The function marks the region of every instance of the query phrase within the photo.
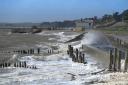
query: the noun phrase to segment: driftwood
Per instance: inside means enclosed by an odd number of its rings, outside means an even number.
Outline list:
[[[66,73],[72,76],[71,81],[76,79],[75,76],[77,76],[71,73]]]
[[[107,69],[103,69],[103,70],[96,72],[90,74],[95,75],[102,72],[106,70]]]

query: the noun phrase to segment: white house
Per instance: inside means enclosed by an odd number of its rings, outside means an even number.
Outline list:
[[[82,20],[78,20],[74,23],[76,23],[76,30],[82,30],[82,31],[86,29],[92,29],[94,24],[94,21],[91,19],[80,19]]]

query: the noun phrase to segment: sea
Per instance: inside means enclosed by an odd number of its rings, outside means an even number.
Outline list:
[[[108,63],[106,59],[110,59],[108,57],[104,58],[103,59],[104,62],[99,62],[103,60],[99,60],[105,55],[108,55],[101,51],[106,51],[107,54],[107,51],[103,48],[107,47],[107,48],[111,46],[109,42],[105,36],[104,37],[102,33],[92,31],[85,33],[82,39],[80,40],[66,43],[66,41],[68,41],[74,38],[80,34],[82,34],[79,32],[58,31],[43,31],[43,32],[35,34],[14,34],[8,33],[5,35],[1,35],[0,39],[1,38],[4,42],[7,38],[8,41],[5,46],[10,46],[5,49],[12,49],[12,47],[17,47],[22,48],[27,47],[25,48],[30,48],[31,46],[38,47],[41,49],[41,53],[38,55],[25,55],[23,56],[15,54],[11,55],[10,54],[10,58],[16,58],[16,61],[26,61],[27,65],[29,66],[33,66],[33,65],[37,67],[37,69],[25,68],[15,67],[12,65],[9,67],[4,68],[0,68],[0,85],[88,85],[96,83],[101,79],[101,75],[105,73],[106,72],[102,72],[97,74],[93,74],[93,73],[101,71],[104,69],[107,70],[107,66],[103,65],[105,62]],[[72,61],[72,60],[67,53],[68,45],[72,45],[74,48],[78,48],[80,51],[83,44],[86,50],[82,50],[85,55],[85,60],[86,64],[75,62]],[[47,53],[49,49],[53,49],[54,47],[53,53],[49,54]],[[92,53],[90,49],[89,51],[86,47],[93,49],[92,51],[96,51]],[[97,51],[101,53],[101,55],[97,52]]]

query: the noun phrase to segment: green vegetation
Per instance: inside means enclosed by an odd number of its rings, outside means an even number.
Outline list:
[[[108,23],[113,21],[118,22],[123,21],[121,20],[128,21],[128,10],[123,11],[122,13],[116,12],[112,14],[106,14],[102,16],[103,17],[98,19],[96,15],[94,18],[95,22],[97,24],[103,24]]]
[[[121,15],[124,20],[128,20],[128,10],[125,10]]]
[[[107,28],[101,29],[99,30],[107,34],[111,34],[122,35],[128,35],[128,27],[122,26],[123,27],[119,27]]]

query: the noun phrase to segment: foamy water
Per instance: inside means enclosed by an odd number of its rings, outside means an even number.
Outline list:
[[[100,75],[92,75],[91,73],[97,72],[103,69],[99,68],[98,69],[97,62],[98,61],[96,61],[90,57],[90,55],[85,53],[85,58],[88,63],[86,64],[77,63],[73,62],[72,61],[66,53],[67,48],[68,44],[61,43],[63,42],[61,41],[67,41],[72,38],[76,36],[77,35],[65,35],[64,32],[60,32],[58,33],[48,34],[44,33],[40,33],[40,35],[56,35],[55,39],[60,38],[56,41],[58,41],[56,44],[61,52],[62,53],[50,55],[45,57],[44,61],[39,60],[35,60],[37,56],[25,56],[21,58],[18,58],[19,61],[26,61],[27,63],[27,65],[35,65],[38,69],[20,68],[9,67],[9,68],[0,69],[0,71],[3,71],[0,74],[0,85],[38,85],[85,85],[89,82],[98,80],[100,77]],[[92,39],[87,42],[87,38],[95,36],[95,40],[99,39],[94,35],[96,34],[87,34],[80,42],[73,47],[75,47],[79,48],[83,44],[88,44],[94,42],[94,40]],[[40,45],[37,46],[44,48],[48,48],[48,46],[44,46],[40,44]],[[48,45],[55,45],[55,43],[48,43]],[[51,39],[50,37],[49,39]],[[71,42],[70,44],[72,44]]]

